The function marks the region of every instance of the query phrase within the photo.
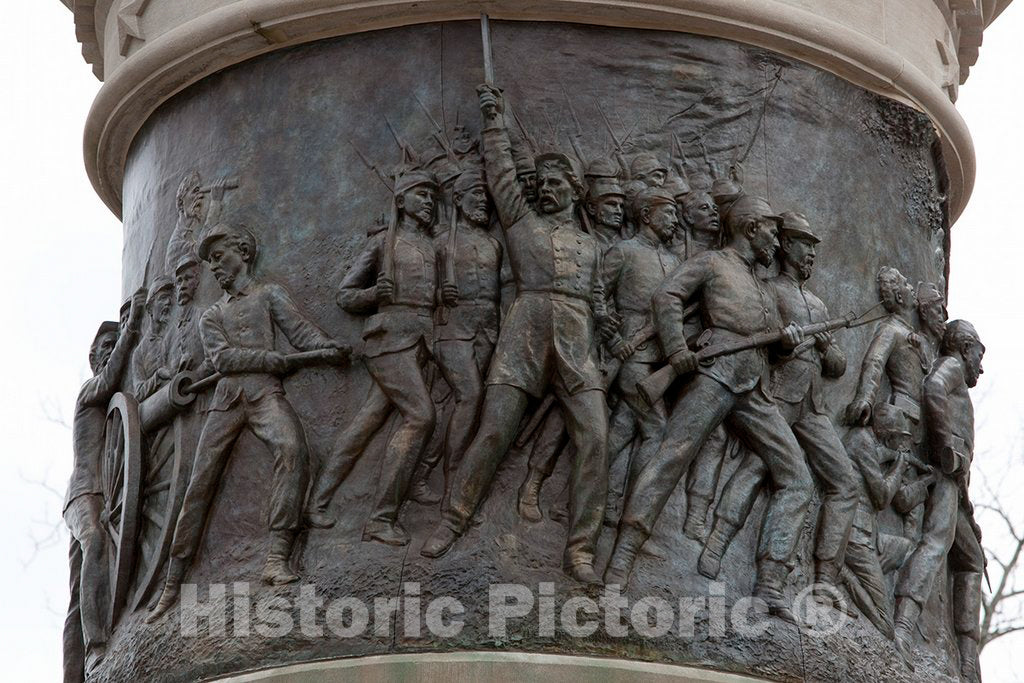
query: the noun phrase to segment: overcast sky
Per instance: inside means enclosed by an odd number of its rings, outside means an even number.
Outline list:
[[[2,230],[8,254],[0,271],[6,333],[0,339],[6,366],[0,400],[0,520],[0,641],[4,654],[5,681],[58,681],[61,667],[61,630],[67,603],[67,536],[59,516],[71,460],[70,433],[58,420],[70,420],[78,387],[88,371],[86,351],[99,321],[116,318],[120,291],[121,226],[93,193],[82,164],[81,131],[91,102],[100,85],[80,56],[70,12],[57,0],[8,1],[3,9],[7,30],[0,46],[0,64],[5,104],[0,109]],[[973,320],[987,345],[986,372],[974,395],[981,398],[976,468],[1002,495],[1002,500],[1024,527],[1021,426],[1024,370],[1022,292],[1022,171],[1024,136],[1021,70],[1024,54],[1024,0],[1014,3],[985,35],[980,59],[957,102],[974,135],[978,158],[977,185],[970,205],[953,230],[950,315]],[[986,682],[1014,680],[1011,651],[1024,645],[1024,637],[1010,636],[987,649],[982,659]],[[1000,539],[999,527],[989,517],[982,520],[988,539]]]

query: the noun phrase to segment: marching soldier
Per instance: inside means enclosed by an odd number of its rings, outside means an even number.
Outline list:
[[[711,366],[698,366],[695,352],[689,348],[683,329],[687,301],[697,296],[709,334],[724,340],[744,339],[753,334],[782,328],[773,288],[756,275],[755,264],[770,265],[778,245],[777,232],[782,219],[773,213],[766,200],[746,195],[734,203],[725,218],[730,241],[724,249],[706,252],[681,264],[664,283],[653,299],[655,321],[662,347],[678,374],[697,373],[690,379],[669,418],[666,435],[658,451],[630,484],[615,546],[604,577],[607,584],[626,585],[636,557],[671,494],[709,434],[724,421],[765,460],[774,484],[760,538],[756,592],[778,616],[796,621],[783,596],[783,585],[790,571],[813,491],[811,476],[795,437],[769,393],[767,351],[761,347],[718,358]],[[786,328],[782,349],[794,349],[802,340],[802,330],[794,323]]]
[[[911,322],[915,301],[913,288],[899,271],[890,267],[882,267],[876,277],[880,299],[889,316],[878,324],[863,361],[859,383],[854,399],[846,408],[846,419],[852,425],[869,425],[873,405],[880,399],[878,395],[883,376],[888,377],[891,392],[887,402],[898,407],[907,416],[915,436],[915,443],[920,443],[922,438],[921,415],[921,395],[923,379],[931,367],[931,358]]]
[[[199,548],[208,513],[227,462],[242,431],[247,428],[266,445],[274,458],[274,478],[271,483],[269,522],[271,536],[262,581],[275,586],[299,580],[287,564],[302,520],[302,506],[308,482],[308,453],[302,424],[286,397],[280,377],[295,368],[275,347],[278,329],[299,350],[333,350],[347,356],[351,350],[328,337],[302,314],[282,286],[257,280],[252,272],[258,246],[254,235],[245,228],[218,224],[207,232],[199,245],[198,255],[207,263],[225,294],[203,314],[201,322],[202,337],[206,354],[222,378],[218,381],[200,437],[192,472],[174,531],[168,573],[163,592],[147,620],[153,622],[175,603],[184,573]]]
[[[634,199],[634,210],[639,229],[635,237],[620,242],[609,249],[604,256],[603,277],[606,291],[622,321],[619,331],[609,349],[623,362],[617,375],[616,386],[634,423],[639,426],[640,444],[627,469],[610,463],[608,506],[617,509],[631,472],[635,476],[656,452],[664,434],[666,419],[666,409],[663,400],[649,407],[637,393],[636,385],[664,362],[654,329],[651,313],[651,299],[667,276],[679,265],[680,261],[668,248],[677,228],[675,197],[663,189],[648,188]],[[635,429],[623,428],[614,422],[609,435],[609,457],[627,457]]]
[[[515,175],[510,142],[502,120],[503,104],[499,92],[489,86],[480,86],[480,105],[484,118],[483,147],[487,177],[505,235],[517,287],[517,297],[502,328],[489,374],[480,427],[455,476],[450,504],[442,513],[443,519],[420,551],[429,558],[445,554],[467,527],[513,439],[530,395],[539,398],[552,388],[561,405],[566,425],[576,450],[571,478],[569,531],[564,558],[565,570],[577,580],[592,583],[601,581],[592,569],[606,495],[607,457],[607,425],[605,396],[597,361],[595,326],[610,324],[604,306],[604,294],[600,278],[600,254],[597,239],[581,231],[576,211],[583,194],[582,174],[566,155],[545,153],[537,157],[538,198],[535,209],[526,200]]]
[[[815,583],[834,587],[840,570],[857,503],[857,484],[853,467],[830,416],[823,394],[822,378],[839,378],[846,372],[846,357],[828,332],[815,335],[812,346],[780,360],[771,370],[771,394],[805,454],[807,463],[817,476],[821,490],[821,513],[814,550],[815,560]],[[804,326],[830,319],[826,305],[804,285],[812,275],[817,245],[820,241],[802,214],[786,212],[783,216],[780,274],[773,280],[782,323]],[[716,577],[726,548],[745,521],[769,472],[768,468],[759,456],[749,452],[726,485],[715,513],[715,521],[698,563],[699,572],[711,578]]]
[[[445,300],[454,302],[445,309],[445,318],[435,326],[435,357],[442,375],[454,393],[455,407],[445,430],[445,493],[442,503],[445,507],[450,499],[452,478],[475,432],[484,395],[484,384],[493,349],[498,337],[501,296],[501,269],[503,250],[501,243],[489,234],[491,205],[483,170],[473,169],[460,174],[453,188],[453,209],[458,212],[454,236],[447,229],[435,238],[439,268],[446,268],[455,274],[456,282],[444,282]],[[423,481],[421,475],[413,481]],[[449,267],[448,259],[454,259]]]
[[[953,580],[952,592],[953,622],[960,654],[960,671],[965,680],[976,683],[980,680],[978,653],[981,583],[986,561],[968,490],[974,443],[974,412],[968,389],[974,387],[983,371],[982,362],[985,348],[973,326],[964,320],[954,320],[947,325],[939,357],[923,383],[924,418],[932,460],[941,469],[926,504],[923,536],[904,568],[896,589],[897,601],[895,630],[897,648],[907,661],[911,662],[918,619],[944,563],[948,561]]]
[[[401,422],[392,435],[385,450],[375,506],[363,530],[363,539],[399,546],[407,544],[410,538],[397,519],[418,462],[436,424],[435,410],[425,372],[433,344],[433,319],[438,287],[437,258],[431,232],[436,216],[438,185],[432,174],[412,169],[395,179],[393,225],[372,237],[341,283],[338,299],[339,306],[352,313],[376,312],[365,323],[363,334],[365,363],[374,382],[361,410],[340,434],[335,451],[323,464],[311,492],[306,518],[312,528],[329,528],[335,521],[326,512],[334,492],[349,474],[377,430],[383,426],[393,411],[398,410]],[[453,282],[445,286],[442,296],[445,306],[457,305],[458,288]]]
[[[623,238],[625,215],[624,207],[625,193],[615,178],[595,177],[590,183],[585,205],[585,211],[590,216],[594,234],[598,240],[602,253]]]
[[[118,322],[101,323],[90,349],[89,360],[94,376],[84,383],[78,396],[72,427],[74,462],[62,514],[71,534],[70,555],[71,599],[64,627],[64,683],[80,683],[105,655],[108,632],[107,616],[110,591],[108,578],[107,535],[100,518],[104,508],[102,481],[102,465],[107,405],[119,388],[139,332],[146,302],[146,289],[141,289],[130,298],[129,311],[120,330]]]

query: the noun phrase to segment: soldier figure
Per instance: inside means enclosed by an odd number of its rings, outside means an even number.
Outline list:
[[[829,333],[820,333],[813,339],[813,346],[782,359],[771,371],[771,394],[805,454],[807,463],[817,476],[821,489],[821,511],[815,546],[815,583],[833,586],[837,580],[857,503],[857,489],[854,470],[832,420],[823,395],[822,378],[839,378],[846,372],[846,357]],[[804,285],[812,274],[818,239],[803,214],[786,212],[783,216],[780,273],[773,281],[783,323],[804,326],[829,320],[828,310],[822,301]],[[716,510],[714,524],[698,563],[699,573],[712,578],[717,576],[725,549],[744,522],[769,471],[760,457],[750,452],[727,483]],[[822,595],[835,595],[833,590]]]
[[[767,465],[774,484],[760,538],[756,592],[776,615],[795,621],[781,592],[791,567],[813,490],[813,482],[796,439],[769,393],[767,351],[759,348],[719,358],[712,365],[698,367],[695,351],[690,350],[683,330],[686,302],[698,296],[710,336],[730,341],[782,327],[772,286],[758,278],[754,264],[771,265],[778,244],[777,232],[782,220],[761,197],[745,196],[735,202],[725,218],[730,241],[722,250],[709,251],[684,262],[670,275],[653,299],[655,321],[665,354],[680,375],[698,371],[687,384],[668,422],[666,436],[658,451],[630,485],[614,549],[605,574],[605,583],[626,585],[638,551],[647,538],[670,495],[710,433],[724,421],[754,448]],[[794,323],[785,329],[783,349],[794,349],[802,340],[802,330]]]
[[[650,187],[661,187],[668,177],[669,168],[654,153],[644,152],[635,156],[630,165],[630,181],[639,181]]]
[[[447,229],[435,238],[439,267],[444,268],[448,259],[455,259],[448,269],[456,275],[456,283],[445,282],[445,300],[451,302],[446,309],[447,318],[435,325],[435,357],[442,375],[454,393],[455,406],[445,431],[445,494],[441,504],[446,507],[451,494],[452,478],[475,432],[483,399],[486,374],[498,336],[503,250],[501,243],[489,233],[491,206],[486,179],[481,169],[465,171],[455,182],[452,198],[457,215],[454,238]],[[454,244],[454,254],[448,251]],[[419,475],[414,481],[424,481]]]
[[[102,480],[102,464],[107,405],[120,386],[139,332],[146,299],[146,292],[143,288],[133,295],[123,329],[115,322],[102,322],[90,348],[89,361],[94,376],[83,384],[77,399],[72,429],[74,462],[62,514],[71,534],[69,559],[71,600],[64,628],[64,683],[81,682],[104,656],[108,634],[108,614],[110,591],[108,576],[107,533],[100,520],[104,506]]]
[[[622,239],[625,216],[624,207],[625,195],[616,178],[595,177],[590,183],[585,205],[585,210],[590,217],[593,230],[603,252]]]
[[[149,326],[132,357],[133,377],[135,381],[134,392],[137,400],[141,401],[149,397],[172,377],[166,366],[168,345],[165,334],[169,324],[174,290],[174,284],[167,278],[158,278],[150,287],[146,308],[149,320]]]
[[[667,247],[676,232],[677,222],[675,198],[663,189],[648,188],[635,197],[633,210],[639,229],[635,237],[619,242],[605,253],[603,268],[603,276],[606,292],[622,319],[619,330],[610,346],[611,352],[624,361],[617,375],[616,384],[633,424],[624,426],[613,420],[609,435],[609,458],[628,457],[635,429],[633,425],[639,426],[640,443],[628,467],[618,467],[614,461],[610,465],[608,507],[614,517],[628,480],[633,478],[653,456],[661,442],[666,424],[666,408],[663,400],[649,407],[637,393],[636,385],[664,362],[653,325],[650,301],[664,280],[681,262]]]
[[[917,286],[915,295],[920,326],[929,346],[929,357],[938,357],[937,349],[941,345],[948,316],[946,309],[944,297],[935,284],[928,282],[920,282]]]
[[[968,389],[975,386],[981,373],[985,348],[973,326],[962,319],[947,324],[939,356],[924,382],[924,419],[933,463],[942,467],[927,502],[922,539],[907,563],[897,585],[896,642],[898,650],[909,663],[912,657],[917,622],[931,592],[934,581],[946,560],[953,579],[952,593],[953,623],[960,653],[961,676],[973,683],[979,681],[978,653],[981,582],[986,560],[980,543],[981,535],[973,516],[973,508],[968,495],[969,471],[973,456],[974,412]]]
[[[172,336],[173,342],[170,352],[171,366],[176,372],[193,371],[202,376],[213,371],[205,357],[199,326],[199,316],[195,300],[195,296],[200,280],[200,270],[198,258],[190,251],[181,258],[175,269],[174,276],[175,295],[177,306],[175,325],[175,332]]]
[[[252,273],[258,247],[254,235],[246,228],[218,224],[207,232],[199,245],[198,256],[209,263],[212,272],[225,294],[203,314],[201,321],[202,338],[207,357],[222,377],[217,384],[200,437],[193,468],[174,531],[167,579],[159,601],[147,620],[154,621],[175,602],[185,570],[199,548],[208,512],[227,462],[242,431],[247,428],[264,443],[274,458],[274,478],[271,484],[269,522],[271,537],[262,580],[270,585],[281,585],[299,580],[288,565],[296,533],[302,522],[302,506],[308,482],[308,453],[303,427],[285,394],[280,377],[295,367],[276,349],[276,330],[280,330],[294,348],[302,350],[334,350],[343,355],[351,351],[327,336],[303,315],[282,286],[259,281]]]
[[[887,637],[894,638],[893,605],[885,575],[899,568],[913,549],[913,543],[905,537],[883,533],[878,528],[877,515],[891,504],[899,492],[906,467],[915,459],[912,453],[912,437],[905,415],[891,404],[875,405],[872,428],[858,427],[850,431],[844,441],[848,454],[859,470],[858,503],[845,556],[845,566],[842,571],[845,585],[861,612]],[[934,474],[925,475],[934,480]]]
[[[480,427],[455,476],[450,504],[442,514],[444,518],[420,551],[429,558],[444,554],[467,527],[513,439],[530,395],[539,398],[552,388],[561,405],[566,425],[576,450],[571,478],[569,531],[564,560],[566,571],[579,581],[598,583],[593,564],[606,495],[607,459],[607,425],[605,396],[597,361],[595,326],[608,323],[600,277],[600,255],[597,240],[581,231],[576,212],[583,193],[582,174],[568,157],[560,154],[543,154],[537,157],[538,201],[534,209],[525,199],[516,178],[500,93],[489,86],[480,86],[480,104],[484,119],[483,146],[487,177],[503,229],[517,287],[517,297],[502,328],[489,374]]]
[[[870,423],[872,407],[876,402],[883,375],[887,376],[892,391],[888,401],[902,410],[909,420],[916,444],[922,440],[920,404],[922,382],[931,365],[931,358],[909,320],[915,308],[914,290],[899,270],[883,266],[876,277],[880,299],[889,314],[877,327],[862,364],[861,376],[855,397],[846,410],[846,419],[852,425],[864,426]]]
[[[360,411],[341,434],[333,455],[324,462],[312,490],[307,511],[307,522],[315,528],[329,528],[335,522],[326,512],[335,490],[347,477],[377,430],[381,428],[395,409],[402,419],[390,438],[383,458],[375,506],[364,528],[363,539],[399,546],[407,544],[410,538],[397,519],[418,462],[437,422],[425,371],[433,343],[433,319],[438,283],[437,258],[431,232],[436,216],[436,199],[439,188],[433,175],[414,169],[397,177],[394,188],[393,227],[372,237],[341,283],[337,301],[343,309],[355,313],[375,312],[366,322],[363,333],[365,362],[374,383]],[[445,285],[442,300],[448,306],[457,303],[458,290],[454,282]]]

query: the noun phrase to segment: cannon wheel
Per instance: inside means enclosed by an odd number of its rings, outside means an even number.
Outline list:
[[[109,622],[112,627],[120,615],[128,594],[135,556],[135,543],[138,525],[142,463],[142,440],[137,401],[126,393],[116,393],[108,405],[105,429],[105,439],[102,466],[104,501],[103,522],[112,546],[110,557],[110,603]]]
[[[136,579],[129,597],[129,607],[133,611],[141,607],[163,579],[177,517],[180,510],[191,467],[190,454],[194,452],[195,446],[192,426],[187,415],[177,417],[172,424],[152,434],[147,434],[149,445],[142,494]]]

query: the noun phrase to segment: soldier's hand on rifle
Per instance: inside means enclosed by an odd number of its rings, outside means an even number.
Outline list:
[[[457,306],[459,295],[459,290],[456,283],[445,281],[442,285],[442,300],[445,305],[449,307],[453,307]]]
[[[395,294],[395,282],[384,274],[378,275],[376,286],[376,298],[378,303],[384,304],[388,304],[392,302]]]
[[[133,333],[138,333],[141,328],[141,324],[144,316],[146,301],[148,293],[146,287],[140,287],[131,297],[130,309],[127,324],[127,329]]]
[[[504,111],[503,101],[500,90],[488,84],[482,84],[477,87],[479,97],[480,109],[486,121],[493,121],[499,118]]]
[[[324,346],[324,350],[333,350],[335,353],[335,360],[340,364],[348,362],[351,358],[353,351],[352,347],[349,345],[332,339],[329,343]]]
[[[627,360],[636,351],[631,344],[623,339],[618,335],[609,344],[609,349],[611,352],[618,360],[623,361]]]
[[[802,328],[795,322],[787,326],[782,332],[783,336],[781,342],[782,347],[787,350],[791,350],[797,347],[803,341],[804,335]]]
[[[694,371],[698,365],[698,361],[696,353],[688,349],[682,349],[670,355],[669,362],[679,375],[685,375]]]
[[[871,419],[872,409],[870,402],[862,399],[858,399],[850,403],[845,412],[846,423],[853,426],[866,426]]]
[[[833,343],[834,339],[832,332],[822,332],[814,335],[815,345],[817,350],[822,353],[826,352]]]
[[[266,371],[271,374],[276,375],[283,375],[288,373],[289,369],[289,365],[285,356],[278,352],[272,351],[266,353],[265,360]]]

